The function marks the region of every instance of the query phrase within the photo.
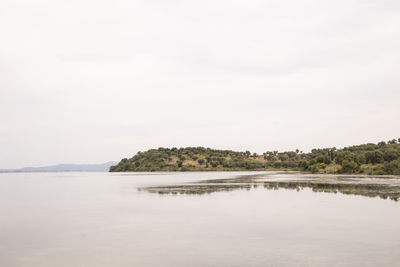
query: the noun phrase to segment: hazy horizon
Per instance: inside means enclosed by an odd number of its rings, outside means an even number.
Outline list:
[[[52,164],[46,164],[35,166],[23,166],[11,168],[0,168],[0,170],[18,169],[27,167],[30,168],[43,167],[47,167],[61,165],[94,165],[108,163],[112,162],[114,163],[118,163],[122,158],[123,157],[120,158],[115,160],[111,159],[106,161],[100,162],[60,162]],[[126,158],[130,158],[140,151],[141,150],[138,150],[130,155],[126,156]],[[291,150],[277,150],[278,152],[282,152],[293,151],[297,149],[293,149]],[[268,151],[275,151],[273,150],[266,150],[261,152],[256,152],[260,154],[261,154]],[[310,150],[301,150],[299,151],[305,153],[310,152]],[[386,142],[394,139],[398,140],[398,138],[391,138],[393,139],[385,140],[380,140]],[[160,147],[152,147],[148,149],[157,149]],[[313,147],[317,149],[320,148],[329,148],[327,147]],[[344,146],[343,147],[339,147],[331,146],[332,147],[339,148],[343,148]],[[239,150],[244,153],[247,149],[245,150]],[[371,143],[379,143],[377,142],[368,142]],[[204,146],[208,149],[210,147]],[[354,145],[360,145],[358,144],[351,144]],[[147,150],[142,150],[141,152],[148,150],[146,149]],[[252,153],[257,151],[249,151],[252,152]],[[214,149],[219,149],[217,148],[211,148]],[[167,148],[171,148],[173,147],[169,147]],[[181,147],[176,147],[179,148]]]
[[[300,150],[309,151],[313,148],[338,147],[383,141],[399,138],[400,90],[400,2],[392,0],[382,1],[316,1],[164,1],[49,1],[5,0],[0,3],[0,145],[0,169],[53,165],[61,163],[98,163],[119,160],[150,148],[198,146],[254,152]]]

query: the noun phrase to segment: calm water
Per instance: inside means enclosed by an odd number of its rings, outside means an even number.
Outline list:
[[[350,194],[314,192],[312,188],[305,188],[299,191],[282,188],[271,190],[260,187],[249,189],[245,187],[233,190],[202,194],[163,194],[151,192],[147,188],[193,183],[200,180],[223,179],[256,174],[239,172],[204,173],[116,173],[36,173],[0,174],[0,266],[161,266],[345,266],[399,266],[400,258],[400,201]],[[269,174],[266,179],[283,178],[285,174]]]

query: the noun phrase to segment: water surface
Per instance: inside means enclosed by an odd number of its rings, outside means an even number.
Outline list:
[[[399,180],[392,178],[367,178],[256,172],[199,172],[195,173],[32,173],[0,174],[0,266],[225,266],[397,266],[400,259],[400,202],[396,201]]]

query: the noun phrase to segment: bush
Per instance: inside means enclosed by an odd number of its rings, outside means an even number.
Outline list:
[[[189,171],[190,170],[189,167],[185,166],[184,165],[181,169],[181,171]]]
[[[360,165],[356,162],[352,160],[343,160],[341,164],[341,168],[340,172],[343,173],[357,173],[360,169]]]
[[[366,164],[371,163],[373,164],[382,163],[384,159],[383,154],[381,151],[377,150],[369,152],[366,152],[364,156],[365,156],[365,162],[368,163]]]
[[[338,153],[336,157],[336,162],[341,165],[344,160],[351,161],[356,162],[354,163],[359,163],[359,159],[355,153],[348,151],[342,151]]]
[[[392,148],[391,148],[387,150],[386,150],[383,155],[384,160],[388,162],[393,161],[399,158],[400,157],[399,153],[400,155],[399,151],[396,150]]]
[[[399,175],[400,175],[400,160],[395,160],[397,161],[393,161],[385,163],[383,167],[384,172],[388,174]]]

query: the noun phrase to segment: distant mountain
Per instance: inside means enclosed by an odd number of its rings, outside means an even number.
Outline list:
[[[61,164],[49,166],[37,167],[26,167],[18,169],[0,169],[0,172],[76,172],[82,171],[89,172],[108,172],[110,167],[117,164],[117,162],[113,161],[112,161],[100,164]]]

